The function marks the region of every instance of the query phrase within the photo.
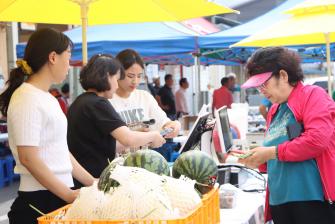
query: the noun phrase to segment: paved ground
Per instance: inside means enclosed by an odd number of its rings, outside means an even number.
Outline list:
[[[11,205],[17,194],[17,190],[19,185],[19,181],[16,181],[10,185],[3,188],[0,188],[0,224],[6,224],[10,223],[8,221],[7,214],[9,210]]]

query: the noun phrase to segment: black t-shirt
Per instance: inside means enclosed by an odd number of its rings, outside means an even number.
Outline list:
[[[99,177],[104,168],[108,165],[108,160],[111,161],[115,158],[116,144],[116,140],[112,137],[111,132],[120,127],[126,125],[119,116],[108,100],[91,92],[86,92],[79,96],[70,106],[67,114],[68,120],[68,128],[67,137],[69,149],[73,155],[86,170],[95,177]]]
[[[160,96],[161,101],[163,105],[168,105],[169,107],[169,109],[167,110],[163,110],[165,111],[167,115],[174,115],[176,114],[175,99],[174,95],[171,88],[170,88],[166,85],[165,85],[158,91],[158,95]]]

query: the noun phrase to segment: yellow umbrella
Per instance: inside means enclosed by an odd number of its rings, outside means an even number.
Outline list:
[[[297,45],[320,44],[326,44],[327,54],[328,91],[330,95],[332,94],[331,87],[330,49],[330,43],[335,41],[335,28],[334,24],[335,18],[335,0],[321,0],[317,1],[313,0],[308,0],[298,5],[287,11],[292,16],[284,20],[280,21],[272,26],[241,41],[231,46],[234,47],[256,47],[279,46],[292,46]]]
[[[69,24],[82,25],[82,31],[83,45],[82,49],[83,53],[83,63],[87,63],[87,50],[86,29],[87,25],[108,24],[140,22],[177,21],[204,16],[226,13],[237,12],[232,9],[214,4],[205,0],[124,0],[120,1],[112,0],[0,0],[0,21],[28,22],[37,23]]]

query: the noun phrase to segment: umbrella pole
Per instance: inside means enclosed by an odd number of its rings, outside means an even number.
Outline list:
[[[83,65],[87,64],[87,30],[88,18],[87,20],[88,5],[84,4],[86,3],[82,3],[80,4],[81,10],[82,28],[82,61]]]
[[[194,83],[193,90],[194,91],[193,98],[193,111],[195,115],[199,112],[199,108],[200,92],[200,71],[201,67],[200,64],[200,59],[199,54],[193,54],[194,59],[193,74],[193,85]]]
[[[329,94],[331,98],[332,96],[332,89],[331,74],[331,70],[330,53],[330,33],[328,32],[329,33],[325,33],[326,47],[327,66],[328,83],[328,94]]]

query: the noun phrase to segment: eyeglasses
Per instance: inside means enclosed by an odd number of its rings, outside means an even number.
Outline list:
[[[267,84],[267,83],[272,77],[271,75],[266,81],[259,86],[255,88],[260,92],[261,92],[266,88]]]

